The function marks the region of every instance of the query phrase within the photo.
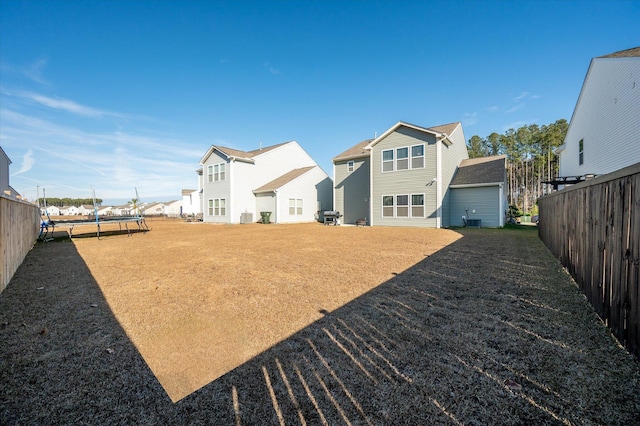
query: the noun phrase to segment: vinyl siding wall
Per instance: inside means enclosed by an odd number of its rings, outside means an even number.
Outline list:
[[[372,225],[393,226],[408,226],[437,227],[436,212],[436,185],[431,181],[436,175],[436,141],[434,135],[426,133],[405,127],[400,127],[375,145],[372,151],[371,162],[371,174],[373,191],[371,195]],[[415,145],[424,143],[425,168],[382,173],[382,151],[395,148]],[[409,195],[409,202],[411,202],[411,194],[425,194],[425,218],[382,218],[382,195],[400,195],[402,194]]]
[[[330,189],[332,185],[331,180],[318,166],[280,188],[277,193],[277,223],[289,223],[314,222],[320,204],[325,203],[331,209]],[[302,200],[302,215],[294,214],[290,214],[289,207],[289,199]]]
[[[450,218],[450,226],[463,226],[462,215],[470,219],[481,219],[481,227],[498,227],[502,226],[501,218],[503,206],[500,203],[500,194],[502,190],[498,185],[483,187],[457,188],[450,189],[450,207],[451,211]]]
[[[468,154],[467,150],[465,137],[460,124],[455,131],[450,135],[451,145],[442,144],[441,152],[442,156],[441,167],[442,167],[441,176],[442,194],[443,198],[442,205],[442,221],[441,225],[444,227],[453,226],[450,222],[451,213],[450,204],[450,193],[449,186],[461,161],[468,158]]]
[[[225,182],[208,183],[207,169],[208,165],[224,161],[224,157],[214,151],[203,166],[204,192],[203,202],[204,206],[204,220],[208,222],[229,223],[240,223],[242,213],[246,212],[253,213],[255,218],[259,218],[259,211],[256,207],[256,199],[254,190],[294,169],[303,167],[317,165],[313,160],[295,141],[258,154],[253,157],[253,164],[241,161],[232,161],[227,164],[227,176]],[[226,197],[226,217],[214,217],[208,215],[208,200],[212,198],[221,198]]]
[[[366,218],[369,224],[370,206],[370,161],[368,157],[342,161],[334,162],[334,177],[335,187],[334,192],[335,200],[334,209],[340,212],[344,215],[342,219],[344,224],[355,224],[356,220]],[[354,169],[352,173],[348,171],[348,161],[354,161]]]
[[[581,176],[587,174],[606,174],[636,163],[640,162],[640,119],[640,58],[597,58],[593,59],[576,106],[559,160],[560,176]],[[584,139],[584,163],[579,165],[579,141]]]
[[[235,164],[229,162],[222,156],[218,152],[214,151],[209,157],[203,165],[203,221],[217,223],[228,223],[229,219],[231,198],[231,180],[234,174],[233,168]],[[225,181],[208,182],[208,166],[217,164],[226,162]],[[218,199],[223,197],[226,201],[226,216],[215,216],[209,215],[209,210],[208,208],[210,199]]]

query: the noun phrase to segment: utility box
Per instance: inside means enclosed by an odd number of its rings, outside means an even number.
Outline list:
[[[475,227],[480,228],[481,226],[481,219],[467,219],[467,226],[470,227]]]
[[[241,213],[240,223],[242,224],[246,224],[254,222],[253,221],[253,213],[249,213],[247,212],[245,213]]]

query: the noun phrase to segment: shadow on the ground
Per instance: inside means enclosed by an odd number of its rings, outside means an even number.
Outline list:
[[[397,270],[395,277],[333,312],[323,311],[326,316],[176,403],[172,403],[112,314],[97,285],[72,243],[37,244],[0,297],[0,424],[64,423],[121,424],[478,424],[632,424],[640,410],[640,376],[637,363],[617,345],[567,276],[532,232],[489,230],[460,230],[464,237],[403,272]]]

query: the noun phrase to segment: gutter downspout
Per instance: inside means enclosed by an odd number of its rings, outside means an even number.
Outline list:
[[[373,184],[374,174],[373,176],[374,161],[373,150],[369,149],[369,161],[370,165],[369,184],[369,225],[373,227],[374,226],[373,205],[374,194],[373,189]]]
[[[276,189],[274,190],[275,200],[275,206],[274,210],[275,217],[273,222],[276,224],[278,224],[279,218],[279,203],[278,190]]]
[[[441,137],[437,137],[436,152],[436,196],[437,200],[436,205],[436,228],[441,228],[442,224],[442,144],[444,139],[446,139],[446,135],[443,133]]]

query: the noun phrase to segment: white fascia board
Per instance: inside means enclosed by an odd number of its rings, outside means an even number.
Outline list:
[[[203,157],[201,159],[199,163],[200,165],[204,165],[207,160],[211,154],[215,151],[217,151],[223,155],[227,158],[229,158],[225,153],[221,151],[213,145],[211,145],[211,146],[207,151]]]
[[[362,148],[364,149],[368,149],[369,153],[368,152],[364,154],[357,154],[349,156],[342,157],[335,159],[332,160],[334,166],[337,162],[341,162],[348,161],[363,158],[370,158],[370,150],[367,144],[367,147]]]
[[[449,188],[453,189],[464,188],[485,187],[495,186],[499,186],[504,184],[504,182],[492,182],[488,183],[468,184],[450,185]]]
[[[435,135],[438,140],[445,139],[447,138],[445,134],[433,131],[426,128],[415,125],[401,121],[399,121],[381,135],[368,144],[364,149],[366,150],[370,150],[378,143],[400,127],[402,126],[414,129],[422,132],[429,133]],[[448,143],[451,144],[451,141]]]

